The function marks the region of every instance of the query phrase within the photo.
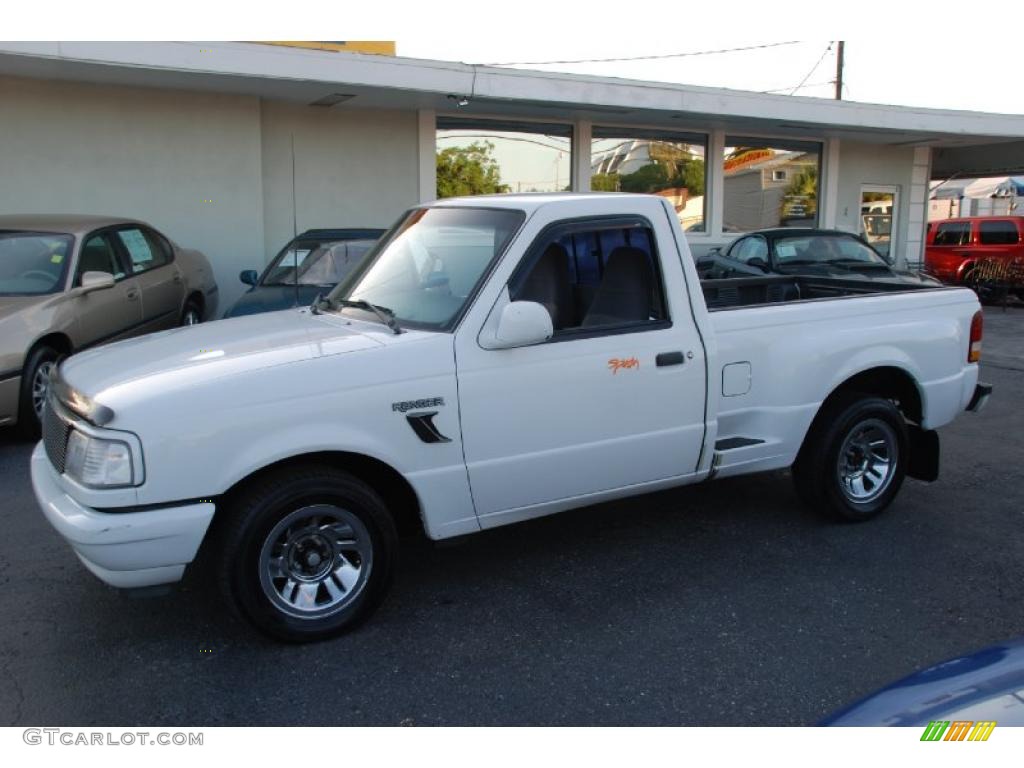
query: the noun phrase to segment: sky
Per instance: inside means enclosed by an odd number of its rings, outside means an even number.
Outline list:
[[[660,42],[616,39],[614,43],[581,36],[568,38],[553,45],[543,40],[468,37],[455,39],[397,38],[398,55],[479,63],[522,62],[648,56],[764,45],[775,47],[727,53],[647,60],[572,64],[526,65],[522,68],[748,90],[826,98],[834,98],[837,44],[826,40],[810,40],[781,45],[786,39],[719,37],[703,37]],[[979,59],[975,65],[952,59],[923,34],[917,40],[909,36],[895,44],[880,46],[876,39],[850,40],[845,43],[843,98],[855,101],[912,106],[1024,114],[1024,89],[1020,88],[1019,64],[997,57]]]
[[[872,3],[850,0],[731,0],[727,3],[516,0],[389,0],[385,3],[340,3],[335,0],[247,0],[241,14],[238,3],[203,0],[175,0],[173,11],[163,8],[140,14],[137,0],[50,0],[46,3],[12,3],[5,9],[2,36],[7,39],[64,40],[394,40],[402,56],[484,63],[662,55],[801,40],[805,42],[753,51],[629,62],[539,65],[534,68],[720,87],[787,92],[806,80],[798,94],[831,98],[835,48],[825,53],[831,39],[847,40],[844,98],[866,102],[1024,114],[1019,32],[1024,25],[1024,5],[1012,2],[969,3],[964,0],[893,0]]]

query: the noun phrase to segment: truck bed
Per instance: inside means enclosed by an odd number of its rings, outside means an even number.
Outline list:
[[[834,278],[828,277],[771,275],[760,277],[718,279],[702,281],[701,284],[708,310],[713,312],[718,311],[754,307],[763,305],[836,298],[845,298],[886,293],[901,293],[925,290],[942,290],[943,286],[933,286],[893,283],[875,280]]]

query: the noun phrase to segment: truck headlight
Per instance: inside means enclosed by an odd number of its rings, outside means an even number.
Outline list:
[[[92,437],[72,428],[68,437],[66,453],[65,473],[87,487],[109,487],[130,486],[135,484],[135,473],[130,446],[122,441]]]

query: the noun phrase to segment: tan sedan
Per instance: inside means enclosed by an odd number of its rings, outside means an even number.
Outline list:
[[[215,315],[218,291],[209,261],[200,252],[179,247],[146,223],[133,220],[81,215],[0,216],[0,425],[19,424],[26,435],[38,435],[39,419],[53,365],[62,357],[89,346],[171,327],[198,323]]]

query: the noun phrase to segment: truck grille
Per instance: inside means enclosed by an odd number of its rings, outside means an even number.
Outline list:
[[[45,450],[48,457],[58,473],[63,473],[65,467],[66,449],[70,428],[66,421],[56,412],[49,396],[45,401],[42,419],[42,434]]]

